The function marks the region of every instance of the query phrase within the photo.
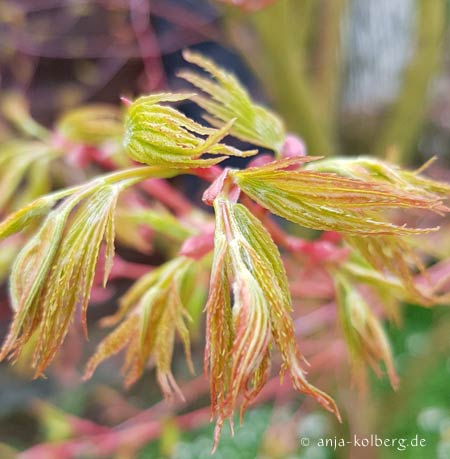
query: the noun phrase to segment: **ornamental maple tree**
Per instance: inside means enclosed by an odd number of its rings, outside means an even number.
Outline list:
[[[35,376],[41,376],[57,354],[78,310],[87,336],[86,316],[92,289],[105,285],[123,261],[114,251],[114,239],[143,252],[148,245],[141,225],[174,240],[176,247],[161,266],[136,276],[135,284],[121,297],[118,312],[102,320],[102,325],[115,327],[100,344],[86,366],[86,379],[102,361],[126,348],[123,370],[127,386],[135,382],[151,362],[156,368],[156,376],[165,397],[183,396],[172,372],[172,358],[177,338],[182,341],[190,370],[194,372],[190,351],[190,322],[199,302],[196,289],[202,287],[205,273],[209,273],[209,294],[203,305],[206,318],[204,368],[210,379],[211,412],[216,421],[215,442],[216,447],[224,421],[231,420],[238,405],[242,413],[255,399],[268,380],[274,355],[280,355],[280,375],[288,374],[295,389],[316,399],[324,408],[341,417],[333,398],[307,381],[302,347],[295,335],[289,277],[284,266],[300,253],[319,263],[334,286],[342,333],[350,354],[356,381],[363,384],[367,364],[380,374],[384,365],[394,388],[398,382],[390,347],[379,317],[361,287],[369,286],[389,317],[395,317],[400,302],[406,300],[426,306],[447,303],[450,299],[442,281],[426,280],[430,262],[417,241],[440,228],[408,225],[408,213],[431,212],[441,217],[450,210],[444,203],[450,192],[450,185],[427,178],[421,170],[411,172],[388,162],[370,158],[325,158],[306,155],[301,140],[287,133],[282,118],[254,101],[236,78],[203,56],[186,50],[183,57],[194,66],[179,73],[201,93],[155,93],[124,102],[124,112],[104,105],[81,107],[62,116],[51,133],[35,124],[23,109],[35,139],[17,141],[3,147],[0,154],[1,212],[8,215],[0,224],[0,238],[12,241],[10,296],[14,317],[0,354],[0,359],[19,360],[30,345]],[[68,188],[52,191],[50,165],[68,155],[75,165],[95,162],[112,171]],[[207,181],[202,201],[213,208],[214,216],[173,191],[166,179],[188,174]],[[172,104],[191,99],[203,109],[208,126],[186,116]],[[288,232],[274,215],[301,227],[324,232],[318,240],[306,240]],[[229,156],[252,157],[246,169],[220,167]],[[161,198],[161,204],[150,207],[140,196],[143,191]],[[252,145],[244,151],[226,141],[232,137]],[[109,148],[109,156],[99,154],[99,144]],[[26,203],[14,192],[22,185]]]

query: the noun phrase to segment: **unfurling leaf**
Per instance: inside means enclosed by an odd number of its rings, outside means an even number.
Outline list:
[[[384,362],[392,387],[396,388],[398,384],[398,377],[395,370],[392,353],[388,340],[381,324],[355,286],[350,284],[343,274],[336,273],[335,277],[336,281],[337,299],[339,310],[339,315],[346,343],[350,353],[356,383],[363,387],[365,386],[365,377],[364,364],[370,365],[379,377],[382,372],[378,362]]]
[[[10,287],[12,305],[15,311],[15,316],[8,335],[1,350],[0,359],[7,357],[18,358],[23,347],[34,334],[37,336],[33,359],[36,376],[40,375],[54,356],[65,337],[77,305],[81,307],[84,322],[99,253],[102,242],[106,241],[105,261],[105,272],[111,266],[113,254],[113,217],[117,196],[120,190],[119,185],[98,184],[89,189],[74,194],[50,212],[39,230],[29,241],[18,255],[12,269]]]
[[[449,210],[443,203],[440,195],[419,191],[405,190],[392,184],[342,177],[326,172],[316,172],[304,168],[292,170],[293,166],[311,161],[316,158],[301,157],[277,161],[264,166],[251,168],[244,170],[231,172],[236,184],[249,196],[259,204],[273,213],[302,226],[320,230],[329,230],[352,234],[374,235],[379,234],[418,234],[433,230],[434,228],[422,229],[396,225],[384,220],[380,215],[381,211],[395,208],[424,209],[443,214]]]
[[[328,410],[338,414],[334,401],[330,397],[307,382],[300,363],[302,356],[297,349],[291,312],[291,302],[286,275],[278,250],[263,226],[244,206],[230,202],[221,195],[213,202],[216,216],[215,246],[209,298],[206,306],[207,316],[207,345],[205,355],[205,370],[209,370],[210,376],[212,412],[217,418],[215,437],[216,446],[225,419],[230,419],[237,404],[239,395],[243,395],[242,413],[263,388],[269,374],[270,346],[273,341],[281,353],[284,369],[289,371],[294,387],[301,392],[311,395]]]
[[[189,98],[190,94],[156,94],[138,98],[127,109],[124,144],[130,157],[139,162],[151,165],[167,165],[180,168],[205,167],[215,164],[223,160],[227,155],[240,156],[254,155],[256,151],[243,152],[220,142],[228,134],[234,120],[228,120],[227,124],[218,130],[206,127],[190,119],[177,110],[161,103],[182,101]],[[202,155],[207,153],[225,155],[220,157],[201,159]],[[206,139],[200,136],[207,136]]]
[[[33,359],[36,376],[40,375],[53,358],[64,339],[77,306],[81,307],[82,321],[86,333],[86,313],[101,245],[105,241],[104,285],[108,278],[114,254],[114,213],[119,193],[131,185],[151,177],[170,177],[177,174],[177,169],[157,167],[141,167],[112,173],[95,179],[85,184],[56,192],[38,199],[10,216],[0,224],[0,240],[20,231],[31,222],[45,215],[45,219],[41,226],[19,253],[12,268],[10,287],[11,299],[15,314],[10,330],[0,352],[0,360],[8,357],[17,359],[25,346],[33,336],[37,336]],[[59,200],[63,201],[52,210]]]
[[[189,367],[193,372],[193,367],[190,355],[189,334],[186,321],[189,317],[185,308],[180,290],[185,274],[193,264],[193,260],[186,257],[178,257],[140,278],[122,298],[120,304],[120,308],[116,315],[103,319],[103,325],[112,325],[123,319],[121,324],[100,343],[95,354],[89,361],[86,369],[85,378],[90,377],[101,362],[126,347],[127,349],[123,371],[125,375],[126,385],[131,385],[139,378],[150,359],[155,362],[157,373],[157,378],[165,396],[170,397],[174,391],[182,398],[182,394],[175,381],[171,371],[171,364],[176,332],[183,342]]]
[[[253,102],[248,93],[234,76],[220,68],[212,61],[199,54],[186,51],[182,54],[185,60],[202,68],[212,76],[215,80],[202,76],[197,73],[186,70],[179,73],[180,76],[207,94],[208,96],[196,95],[191,98],[210,115],[205,118],[214,126],[221,127],[228,124],[231,119],[235,120],[229,131],[232,135],[244,141],[267,148],[279,153],[285,140],[285,131],[282,121],[271,111]]]

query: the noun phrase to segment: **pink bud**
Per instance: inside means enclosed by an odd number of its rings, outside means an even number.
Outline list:
[[[305,143],[299,137],[294,134],[288,134],[285,139],[281,152],[281,157],[284,158],[298,157],[302,157],[307,155],[307,149]]]

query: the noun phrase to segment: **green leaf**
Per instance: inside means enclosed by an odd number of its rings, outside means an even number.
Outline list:
[[[380,322],[356,287],[350,283],[342,273],[335,273],[336,290],[339,316],[345,340],[350,353],[356,383],[363,387],[366,385],[364,364],[370,365],[378,375],[382,374],[379,362],[384,362],[392,387],[396,388],[398,384],[398,377],[394,366],[392,352],[386,335]]]
[[[262,224],[243,205],[232,202],[220,194],[214,201],[216,224],[214,258],[207,306],[207,343],[205,353],[205,362],[209,366],[212,410],[217,417],[215,435],[216,447],[225,418],[230,420],[241,394],[244,400],[241,406],[241,414],[260,392],[268,378],[270,367],[270,349],[272,340],[280,351],[283,363],[282,368],[289,371],[293,385],[298,391],[311,395],[327,409],[339,416],[335,403],[329,396],[308,383],[300,363],[302,356],[297,348],[291,311],[291,300],[285,271],[277,248]]]
[[[121,191],[139,181],[154,176],[173,176],[177,171],[159,167],[145,167],[119,171],[95,179],[88,183],[42,197],[12,215],[0,224],[0,238],[4,238],[22,229],[31,221],[43,215],[47,215],[41,226],[19,253],[13,265],[10,285],[11,297],[15,315],[8,334],[0,353],[0,360],[6,357],[17,358],[30,340],[36,338],[32,365],[35,369],[36,376],[40,375],[53,358],[64,339],[77,305],[81,306],[82,320],[86,333],[86,313],[101,245],[104,241],[106,246],[105,255],[104,284],[110,271],[114,254],[114,215],[118,196]],[[60,204],[52,209],[59,200]]]
[[[231,172],[237,185],[249,196],[259,204],[273,213],[302,226],[319,230],[329,230],[352,234],[421,234],[438,228],[409,228],[404,225],[399,226],[384,220],[382,212],[392,208],[425,209],[440,213],[447,212],[448,208],[443,205],[441,197],[433,194],[406,191],[398,187],[367,180],[339,177],[332,173],[312,171],[304,168],[292,170],[292,167],[315,159],[301,158],[294,158],[274,162],[264,166]]]
[[[183,397],[171,373],[171,363],[176,333],[183,343],[188,364],[193,373],[193,367],[190,352],[190,339],[186,322],[189,318],[180,295],[180,289],[185,275],[193,264],[193,260],[183,257],[179,257],[166,263],[140,278],[121,299],[119,311],[113,316],[103,319],[102,325],[110,325],[121,322],[99,345],[96,352],[89,361],[86,367],[85,378],[89,378],[101,362],[127,347],[127,351],[123,370],[126,386],[131,385],[140,377],[149,359],[153,358],[156,364],[158,381],[165,396],[170,398],[175,391],[182,399]]]
[[[198,95],[191,98],[211,116],[204,117],[214,126],[219,127],[226,125],[230,120],[235,119],[230,131],[232,135],[244,141],[279,152],[285,140],[285,129],[281,119],[269,110],[253,102],[248,93],[234,76],[220,68],[210,60],[203,56],[186,50],[182,53],[185,60],[200,67],[211,75],[213,79],[207,78],[188,70],[180,72],[179,76],[183,78],[204,92],[208,96]]]
[[[183,101],[189,98],[190,94],[156,94],[148,96],[140,97],[129,106],[125,123],[125,132],[124,145],[131,158],[142,163],[153,165],[168,165],[180,168],[207,167],[221,162],[227,156],[205,159],[199,159],[204,153],[239,156],[254,155],[256,151],[243,152],[220,142],[227,135],[234,120],[230,120],[223,128],[217,130],[200,125],[173,108],[160,103]],[[205,140],[202,136],[207,136]]]

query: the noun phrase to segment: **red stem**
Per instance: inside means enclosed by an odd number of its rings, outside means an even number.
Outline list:
[[[165,179],[150,179],[143,182],[138,186],[154,198],[158,200],[172,210],[178,215],[184,215],[189,213],[192,211],[193,207],[190,201],[184,197],[181,193],[172,186]]]

